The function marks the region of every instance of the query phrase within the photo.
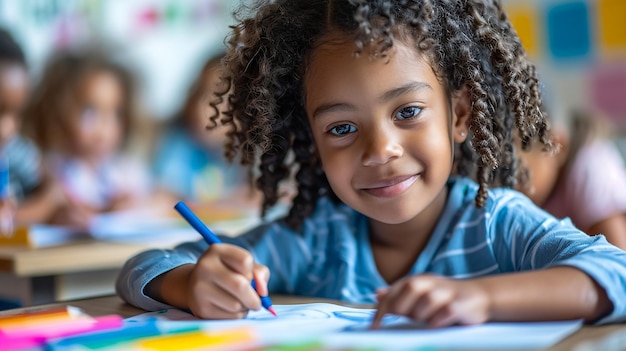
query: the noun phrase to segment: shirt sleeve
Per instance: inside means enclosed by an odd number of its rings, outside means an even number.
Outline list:
[[[246,233],[236,237],[219,237],[223,242],[239,246],[249,250],[255,258],[255,262],[264,264],[269,268],[271,275],[268,288],[271,293],[279,293],[290,294],[294,292],[298,283],[298,279],[305,270],[310,258],[303,236],[293,232],[277,221],[259,226]],[[156,249],[145,251],[129,259],[122,268],[116,282],[116,292],[124,300],[133,305],[146,310],[152,311],[171,307],[146,295],[144,291],[147,284],[160,275],[185,264],[195,264],[208,246],[204,241],[196,241],[182,244],[170,250]]]
[[[508,271],[520,271],[535,270],[558,266],[568,266],[577,268],[584,272],[597,282],[606,292],[614,307],[611,313],[597,321],[596,324],[614,323],[626,321],[626,300],[623,293],[626,288],[626,252],[608,243],[602,235],[592,237],[577,229],[569,219],[559,220],[534,205],[528,199],[519,196],[499,202],[495,207],[491,221],[495,254]]]
[[[144,292],[146,285],[158,276],[175,268],[187,264],[195,264],[199,258],[209,245],[202,241],[196,241],[182,244],[171,250],[159,249],[155,249],[142,252],[128,260],[122,268],[117,278],[115,288],[118,295],[127,302],[135,306],[149,311],[153,311],[173,307],[147,296]]]
[[[20,198],[30,195],[42,182],[42,161],[40,152],[33,143],[26,139],[19,137],[12,145],[13,146],[9,152],[9,157],[10,177],[16,179],[11,181],[12,184],[19,183],[14,190],[20,192],[16,195]]]

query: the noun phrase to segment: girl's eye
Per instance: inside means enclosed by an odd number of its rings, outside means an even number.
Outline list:
[[[342,124],[335,126],[329,130],[329,134],[330,133],[337,136],[342,136],[347,134],[356,132],[356,127],[352,125],[348,124]]]
[[[422,109],[418,107],[412,106],[408,106],[410,107],[405,107],[401,109],[397,112],[395,116],[397,120],[403,120],[410,119],[414,118],[418,116]]]

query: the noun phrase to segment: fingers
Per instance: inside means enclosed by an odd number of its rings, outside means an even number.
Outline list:
[[[383,299],[388,293],[389,292],[389,288],[381,288],[377,290],[376,291],[376,300],[379,301]]]
[[[196,286],[197,290],[196,294],[205,300],[200,301],[197,307],[192,310],[196,316],[206,319],[239,319],[246,316],[248,309],[240,301],[236,299],[229,293],[217,286],[208,282],[201,282],[199,286]]]
[[[454,296],[450,290],[444,289],[427,292],[423,294],[417,301],[410,312],[410,317],[416,320],[425,321],[430,325],[429,320],[434,317],[435,314],[451,303]]]
[[[431,317],[426,321],[427,325],[432,328],[438,328],[448,326],[459,323],[457,315],[453,311],[455,310],[446,305],[441,308],[437,311],[433,313]]]
[[[456,324],[473,324],[487,319],[485,304],[475,302],[482,299],[479,292],[474,292],[461,282],[446,278],[431,276],[416,276],[401,281],[395,284],[390,288],[377,292],[379,303],[378,308],[372,323],[372,328],[379,328],[385,314],[389,313],[406,316],[414,320],[425,323],[430,327],[441,327]],[[474,316],[482,316],[477,318]]]
[[[414,277],[411,279],[405,279],[395,284],[390,288],[381,292],[377,311],[374,317],[371,328],[379,328],[385,314],[389,313],[403,315],[411,317],[409,311],[413,311],[418,300],[421,296],[431,285],[428,279],[418,279]]]
[[[258,310],[261,306],[259,297],[252,287],[251,282],[253,277],[254,263],[252,255],[244,249],[233,245],[223,245],[218,244],[210,247],[208,251],[214,251],[219,261],[215,263],[213,274],[213,280],[215,284],[234,297],[247,309]]]
[[[389,299],[383,299],[379,304],[371,324],[370,329],[378,329],[380,326],[383,318],[388,308],[387,308],[386,304],[388,304]]]
[[[218,245],[213,245],[208,248],[207,252],[211,252],[219,256],[220,259],[224,266],[228,267],[232,272],[243,275],[251,281],[253,277],[254,260],[250,252],[242,248],[233,245],[223,244],[216,244]]]
[[[259,296],[267,296],[269,293],[267,285],[269,280],[270,275],[270,271],[266,266],[262,265],[256,264],[254,268],[253,273],[254,279],[256,283],[256,290]]]
[[[269,276],[269,270],[264,266],[254,264],[252,255],[247,251],[239,247],[227,244],[218,244],[210,246],[198,262],[195,268],[191,284],[193,289],[192,297],[197,303],[194,313],[200,317],[213,319],[236,318],[242,318],[250,310],[257,310],[261,308],[260,294],[267,294],[267,283]],[[251,283],[253,277],[257,283],[258,292],[253,289]]]

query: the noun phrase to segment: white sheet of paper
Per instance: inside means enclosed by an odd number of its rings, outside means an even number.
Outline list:
[[[136,209],[100,214],[94,217],[88,231],[95,239],[127,243],[148,243],[152,246],[163,247],[171,247],[184,242],[202,239],[201,235],[180,217],[172,217],[167,214],[171,209],[154,209]],[[252,227],[261,223],[260,217],[251,214],[248,216],[236,219],[216,221],[207,223],[215,233],[228,235],[237,235]]]
[[[489,323],[477,326],[458,326],[439,329],[426,329],[407,318],[388,314],[383,321],[383,328],[375,331],[367,329],[376,310],[352,308],[328,303],[313,303],[290,305],[273,305],[279,317],[273,316],[265,310],[251,311],[245,319],[237,320],[213,321],[200,320],[185,312],[175,309],[146,313],[127,319],[134,320],[149,318],[156,318],[173,323],[201,323],[202,329],[219,330],[244,326],[253,328],[261,338],[264,344],[288,343],[310,341],[317,341],[330,348],[379,348],[383,350],[408,350],[420,347],[428,347],[452,349],[530,349],[545,348],[555,344],[581,327],[582,321],[537,322],[521,323]]]

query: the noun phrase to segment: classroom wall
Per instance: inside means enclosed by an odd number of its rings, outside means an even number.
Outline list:
[[[532,60],[536,63],[550,93],[568,108],[592,108],[597,109],[622,127],[626,127],[626,19],[626,1],[622,0],[504,0],[503,2],[511,20]]]
[[[167,119],[178,107],[194,74],[205,57],[219,49],[232,21],[231,13],[238,0],[23,0],[0,0],[0,25],[9,28],[23,45],[28,57],[32,74],[36,77],[49,53],[53,48],[101,40],[114,44],[117,57],[132,65],[141,78],[144,102],[149,113],[156,118]],[[626,20],[622,19],[626,12],[626,0],[502,0],[532,60],[538,65],[541,76],[552,95],[567,107],[593,107],[599,109],[621,124],[626,125]]]
[[[178,107],[187,92],[187,88],[206,57],[217,51],[223,44],[223,40],[232,21],[231,6],[235,0],[56,0],[0,0],[0,26],[8,29],[22,45],[27,57],[32,76],[36,79],[51,51],[57,48],[94,44],[112,45],[116,59],[129,65],[139,75],[143,101],[148,112],[152,117],[164,119],[170,117]]]

